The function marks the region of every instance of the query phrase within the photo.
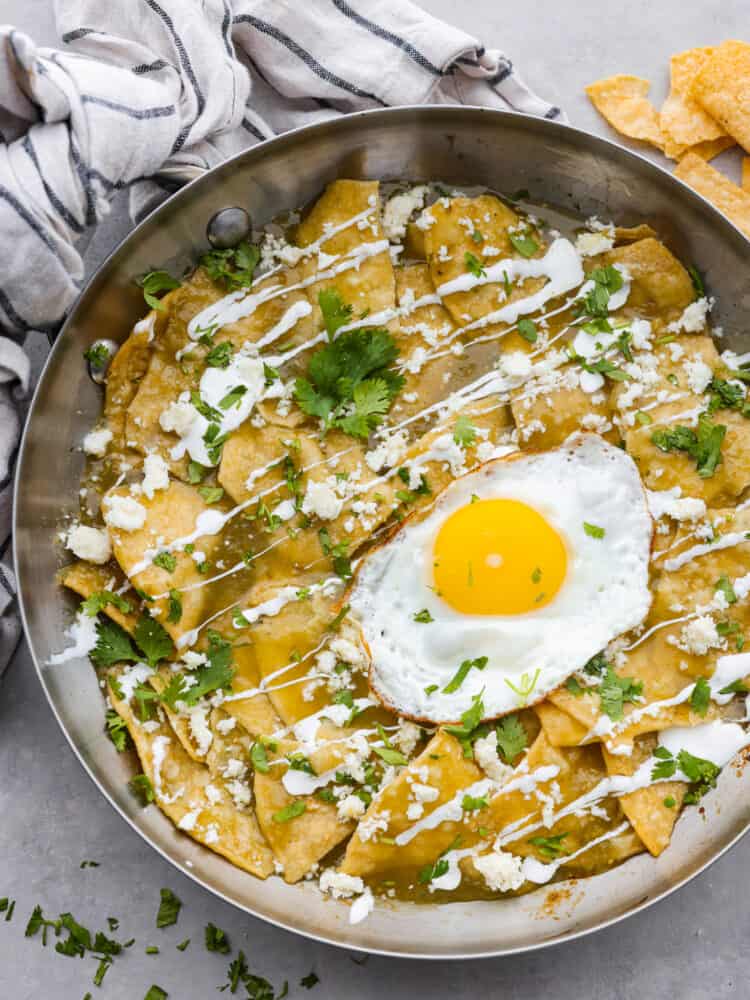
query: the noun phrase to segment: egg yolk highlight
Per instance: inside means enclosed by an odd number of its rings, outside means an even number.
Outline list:
[[[566,576],[567,554],[564,542],[558,533],[539,512],[522,502],[511,499],[489,499],[475,501],[453,512],[443,523],[436,537],[433,552],[433,576],[436,594],[458,612],[479,615],[513,615],[536,611],[550,603],[558,592]]]

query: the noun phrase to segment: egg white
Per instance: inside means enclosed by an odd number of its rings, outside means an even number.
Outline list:
[[[480,692],[486,718],[495,718],[542,699],[616,637],[642,623],[651,605],[648,574],[653,525],[640,477],[632,458],[594,434],[575,434],[560,448],[491,461],[447,486],[427,513],[411,516],[388,542],[364,558],[347,598],[371,656],[370,684],[378,698],[404,716],[435,722],[457,722]],[[564,540],[569,554],[566,576],[555,598],[547,605],[525,614],[488,616],[458,613],[431,590],[433,544],[442,524],[456,510],[470,503],[473,494],[482,499],[508,498],[520,501],[539,511]],[[463,660],[488,656],[485,670],[472,669],[456,692],[443,693]],[[415,623],[413,615],[425,607],[434,620],[427,624]],[[584,530],[584,521],[604,529],[604,538],[592,537]],[[532,691],[526,697],[513,690],[527,687],[536,675]],[[438,685],[430,695],[424,689]]]

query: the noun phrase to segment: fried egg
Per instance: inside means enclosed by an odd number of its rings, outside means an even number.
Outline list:
[[[458,722],[464,712],[481,701],[483,718],[495,718],[542,699],[616,637],[642,623],[652,602],[647,578],[653,525],[636,465],[624,451],[591,434],[576,434],[559,448],[536,454],[516,454],[487,463],[449,484],[428,510],[409,517],[384,545],[368,554],[359,566],[348,600],[370,656],[370,685],[380,700],[404,716],[434,722]]]

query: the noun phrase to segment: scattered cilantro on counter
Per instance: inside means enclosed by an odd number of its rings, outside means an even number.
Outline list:
[[[157,915],[156,922],[157,928],[164,928],[176,924],[182,904],[179,898],[168,888],[162,888],[160,891],[160,903]]]

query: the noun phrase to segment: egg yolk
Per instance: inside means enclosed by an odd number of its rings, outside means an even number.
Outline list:
[[[553,601],[565,578],[567,561],[566,547],[559,534],[540,513],[524,503],[513,499],[488,499],[474,501],[452,513],[443,523],[436,537],[433,552],[433,575],[436,594],[458,612],[479,615],[515,615],[538,610]]]

